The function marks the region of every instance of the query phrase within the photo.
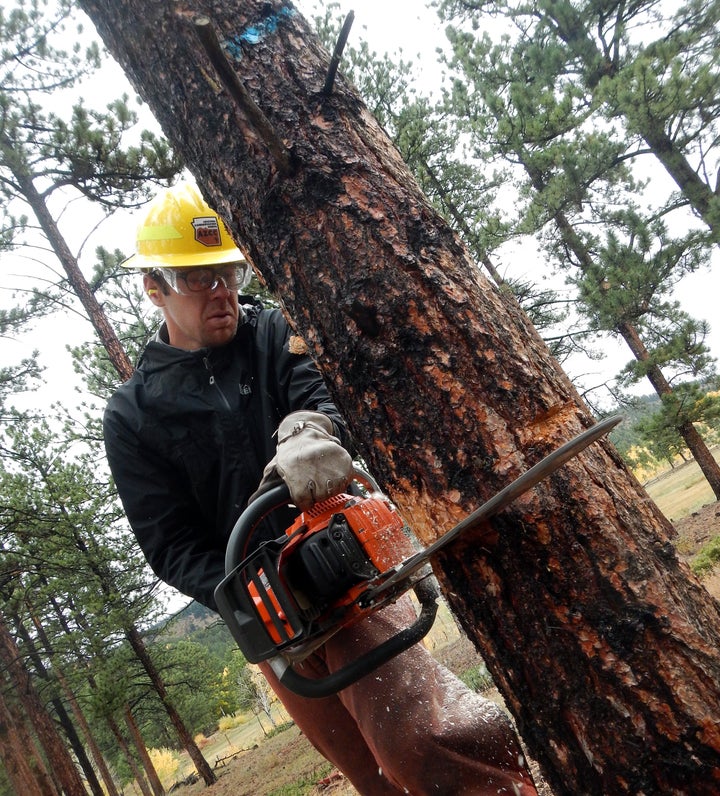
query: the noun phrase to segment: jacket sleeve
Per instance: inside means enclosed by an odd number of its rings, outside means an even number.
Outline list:
[[[107,458],[124,509],[131,527],[152,570],[163,581],[215,611],[214,588],[225,575],[223,544],[218,544],[206,520],[190,498],[186,485],[179,483],[177,473],[155,453],[142,444],[141,436],[121,409],[122,400],[115,396],[109,403],[104,415],[104,435]]]

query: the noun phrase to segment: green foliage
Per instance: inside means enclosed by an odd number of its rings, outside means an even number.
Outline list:
[[[718,444],[720,440],[720,398],[715,380],[707,382],[685,382],[663,399],[656,395],[648,395],[634,398],[621,406],[624,421],[611,432],[610,438],[620,454],[632,469],[638,473],[656,471],[663,463],[674,464],[677,457],[687,457],[687,445],[675,429],[686,422],[696,423],[709,444]]]
[[[636,427],[646,448],[657,458],[671,463],[679,456],[683,456],[688,446],[678,430],[687,424],[698,424],[706,428],[706,437],[717,439],[720,416],[720,397],[709,393],[701,385],[694,383],[683,383],[674,389],[672,393],[662,396],[658,410],[637,423]]]
[[[192,641],[182,640],[153,651],[157,664],[161,671],[173,703],[193,735],[201,732],[207,735],[217,727],[217,722],[222,712],[220,706],[222,693],[221,688],[224,663],[204,647]],[[163,744],[156,741],[152,734],[148,733],[151,746],[170,746],[170,742]]]
[[[85,241],[81,238],[74,253],[69,240],[76,241],[82,229],[87,236],[113,210],[141,205],[158,183],[166,184],[176,176],[182,167],[165,140],[149,130],[139,130],[138,118],[125,95],[108,101],[103,110],[88,107],[82,98],[84,80],[99,64],[99,47],[83,30],[78,11],[69,2],[46,3],[29,0],[0,13],[0,239],[0,254],[12,255],[20,265],[12,274],[3,269],[3,287],[12,289],[13,308],[4,311],[1,324],[17,333],[30,322],[58,310],[85,313],[94,323],[102,308],[94,303],[93,287],[87,284],[79,263]],[[79,218],[73,204],[79,200],[89,200]],[[109,264],[101,254],[101,269],[107,271]],[[66,44],[75,39],[71,53]]]
[[[281,724],[274,727],[269,731],[267,733],[266,737],[271,738],[289,729],[294,726],[294,722],[290,721]]]
[[[519,179],[516,208],[508,229],[516,235],[531,235],[540,240],[551,265],[577,293],[573,309],[584,322],[584,334],[607,334],[626,343],[632,358],[615,379],[621,390],[647,379],[663,400],[663,410],[644,426],[652,454],[671,460],[688,446],[697,455],[703,445],[689,424],[710,422],[715,411],[712,402],[691,394],[694,381],[714,376],[715,364],[706,343],[708,322],[694,319],[672,296],[683,277],[709,265],[720,230],[715,181],[717,170],[717,132],[720,108],[717,20],[720,16],[720,3],[671,5],[657,1],[619,6],[610,15],[602,5],[514,0],[468,3],[442,0],[439,13],[451,23],[447,33],[454,54],[446,61],[453,74],[452,90],[446,93],[448,113],[458,115],[475,157],[514,162]],[[497,41],[482,33],[484,20],[502,15],[507,23],[505,35]],[[717,484],[720,477],[704,457],[709,482]]]
[[[459,675],[463,683],[471,689],[477,692],[482,692],[487,690],[493,686],[493,680],[484,664],[480,664],[471,668]]]
[[[710,573],[720,560],[720,535],[712,540],[701,549],[691,562],[691,568],[697,575],[701,576]]]

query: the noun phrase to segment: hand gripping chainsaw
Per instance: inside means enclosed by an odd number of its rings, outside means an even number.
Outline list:
[[[267,660],[281,683],[294,692],[307,697],[324,697],[342,690],[419,641],[429,631],[435,619],[438,595],[429,563],[432,556],[462,534],[503,509],[609,431],[622,420],[617,415],[599,422],[551,453],[426,548],[418,551],[406,523],[368,475],[356,469],[355,482],[346,493],[330,498],[301,513],[281,537],[255,546],[252,539],[263,520],[279,508],[291,505],[289,492],[283,484],[264,493],[248,506],[231,531],[225,559],[226,576],[214,591],[218,609],[245,658],[252,664]],[[415,622],[362,656],[324,678],[312,679],[299,674],[293,667],[339,631],[387,605],[412,588],[421,606]]]

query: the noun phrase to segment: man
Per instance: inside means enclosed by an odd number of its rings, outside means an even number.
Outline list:
[[[214,610],[214,589],[224,575],[224,554],[230,530],[254,493],[283,478],[295,503],[303,509],[345,489],[351,477],[352,461],[342,443],[347,441],[346,428],[312,360],[302,350],[279,311],[262,309],[255,300],[238,296],[251,271],[220,220],[191,185],[183,185],[158,196],[138,232],[137,253],[125,264],[144,270],[143,284],[151,302],[161,310],[165,320],[156,338],[147,345],[134,376],[109,400],[104,422],[107,455],[127,516],[147,560],[161,579]],[[260,666],[287,710],[314,746],[346,775],[360,793],[370,796],[440,794],[536,794],[509,720],[495,705],[471,693],[420,645],[416,645],[336,696],[309,700],[284,689],[266,663]],[[327,676],[410,623],[415,616],[405,599],[336,634],[302,664],[304,676]]]

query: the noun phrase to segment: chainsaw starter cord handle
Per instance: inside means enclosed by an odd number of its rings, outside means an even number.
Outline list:
[[[316,679],[304,677],[295,670],[284,656],[279,655],[267,660],[281,684],[300,696],[311,698],[320,698],[330,696],[350,686],[393,658],[416,644],[428,633],[434,622],[438,607],[437,601],[438,595],[434,588],[415,588],[420,601],[421,609],[417,619],[413,624],[335,672],[325,677]]]

